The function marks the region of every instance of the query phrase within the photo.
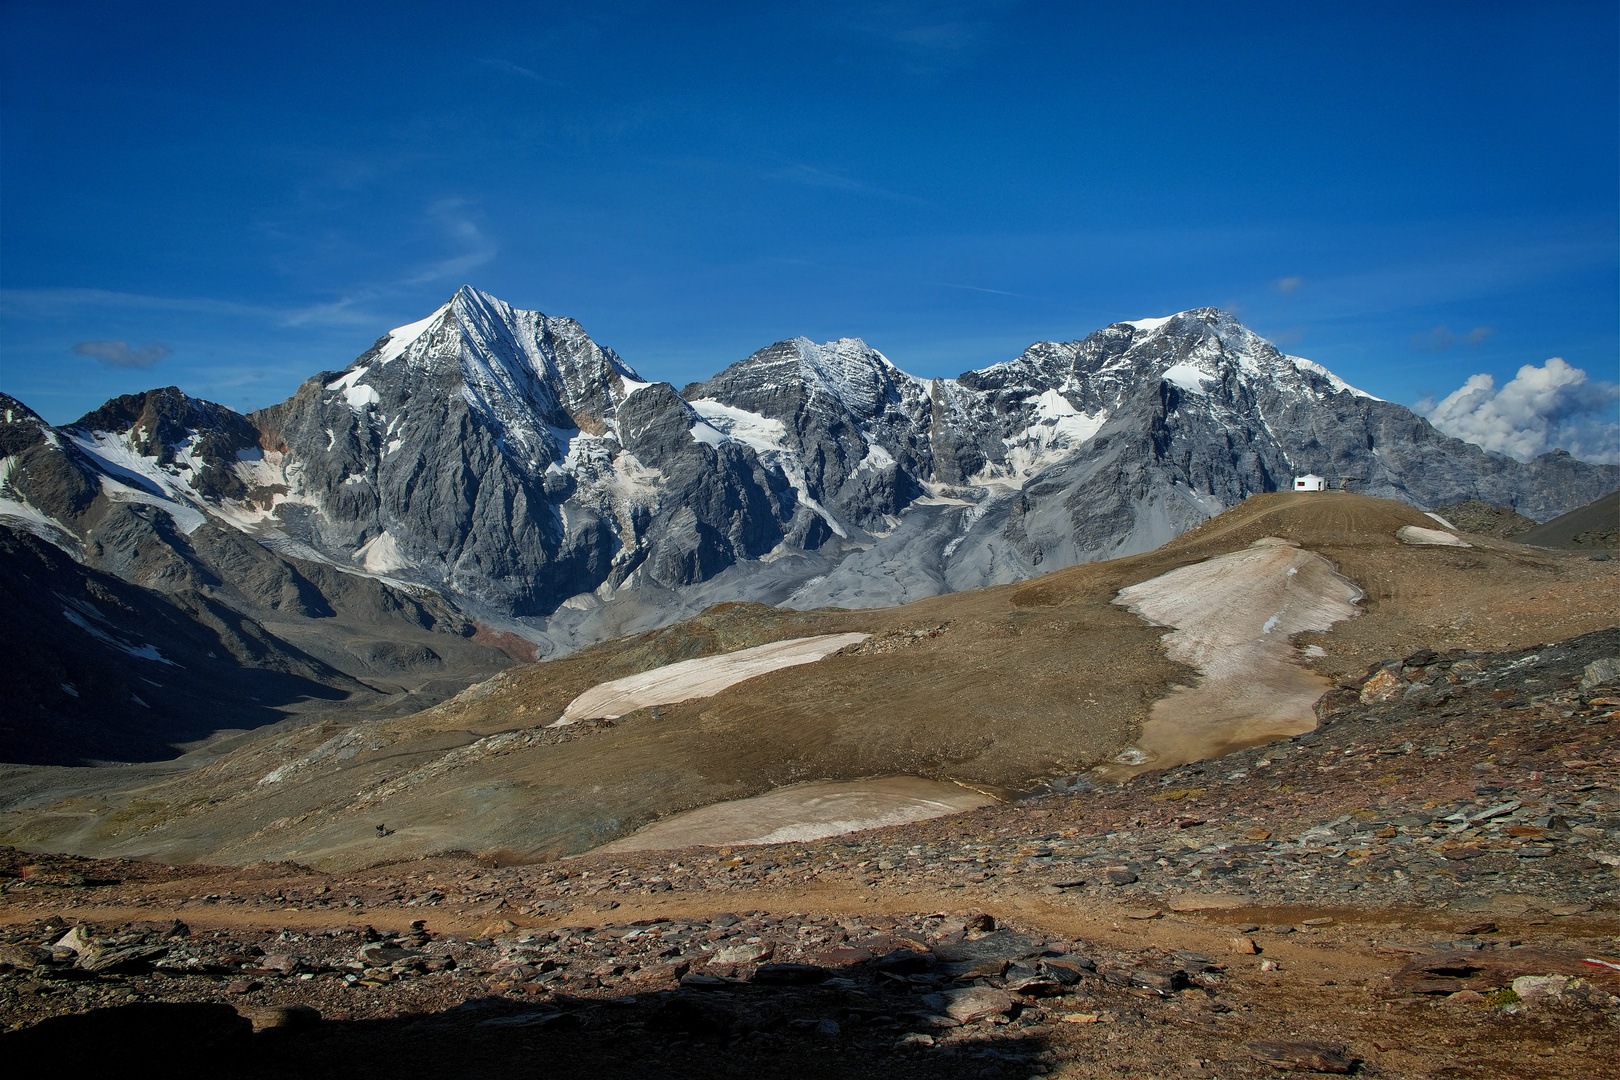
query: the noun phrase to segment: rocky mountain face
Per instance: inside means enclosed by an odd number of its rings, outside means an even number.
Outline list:
[[[494,635],[430,589],[276,552],[243,531],[239,519],[250,493],[239,472],[240,458],[255,455],[258,431],[241,415],[170,389],[116,399],[70,428],[54,429],[17,400],[0,394],[0,593],[8,616],[0,630],[0,659],[9,698],[0,729],[0,761],[46,764],[169,758],[231,730],[246,730],[340,705],[382,715],[420,710],[513,663]]]
[[[780,541],[793,511],[783,476],[762,468],[753,450],[742,443],[692,438],[699,417],[665,384],[646,384],[617,355],[593,343],[575,322],[517,310],[484,294],[465,288],[426,321],[392,332],[341,374],[324,373],[306,382],[291,400],[250,417],[263,434],[264,451],[240,469],[256,481],[252,527],[266,542],[315,551],[321,559],[419,581],[512,617],[546,617],[571,596],[620,585],[639,568],[653,581],[676,586],[702,580],[739,560],[759,558]]]
[[[1150,550],[1250,495],[1288,487],[1297,473],[1316,472],[1339,486],[1424,507],[1480,497],[1542,519],[1620,485],[1620,470],[1550,453],[1526,465],[1444,436],[1409,410],[1358,391],[1311,361],[1285,355],[1217,309],[1200,309],[1165,318],[1115,324],[1075,343],[1037,342],[1016,359],[949,380],[919,380],[905,374],[863,343],[847,339],[819,347],[803,339],[771,346],[683,393],[711,425],[779,456],[838,535],[858,540],[835,566],[790,594],[789,603],[868,606],[1020,579],[1056,567]]]
[[[1311,361],[1285,355],[1215,308],[1109,326],[1078,342],[1038,342],[1017,358],[951,379],[919,380],[858,339],[781,341],[684,390],[648,382],[571,320],[520,310],[466,287],[428,318],[388,333],[344,371],[317,374],[288,401],[245,417],[170,389],[120,399],[57,431],[8,398],[1,514],[122,579],[155,588],[235,590],[238,610],[318,613],[335,582],[362,589],[379,608],[439,607],[421,625],[462,635],[471,620],[522,636],[543,656],[673,620],[724,600],[867,607],[1019,579],[1071,564],[1150,550],[1252,494],[1287,487],[1299,472],[1425,508],[1478,498],[1544,520],[1620,487],[1620,467],[1590,465],[1556,452],[1525,465],[1441,435],[1413,412],[1356,390]]]

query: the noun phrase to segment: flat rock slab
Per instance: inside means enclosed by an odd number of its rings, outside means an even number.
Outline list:
[[[1243,907],[1251,903],[1251,897],[1235,894],[1215,893],[1217,894],[1183,894],[1172,899],[1168,906],[1172,912],[1189,912],[1209,910],[1228,910]]]
[[[942,960],[953,963],[996,961],[1009,962],[1034,955],[1046,948],[1043,940],[1009,930],[998,930],[975,939],[935,946],[932,952]]]
[[[986,987],[972,987],[963,989],[943,991],[939,996],[944,999],[944,1014],[962,1023],[968,1023],[991,1016],[1002,1015],[1011,1010],[1016,999],[1007,991]]]
[[[864,781],[821,781],[784,787],[759,796],[711,805],[667,818],[600,849],[604,851],[662,850],[699,846],[733,846],[801,842],[862,830],[916,822],[996,804],[994,798],[961,785],[906,776],[897,776]]]
[[[1356,1061],[1343,1046],[1312,1040],[1284,1041],[1278,1040],[1250,1043],[1248,1049],[1261,1061],[1280,1069],[1338,1074],[1348,1074],[1356,1069]]]
[[[783,668],[815,662],[847,646],[864,641],[870,634],[847,633],[783,640],[716,656],[682,661],[603,683],[585,692],[568,705],[558,722],[560,726],[595,717],[617,717],[642,708],[711,696],[735,684]]]
[[[242,1005],[236,1006],[236,1012],[252,1023],[254,1032],[273,1030],[294,1031],[306,1030],[318,1025],[322,1019],[321,1013],[313,1007],[299,1004],[258,1007]]]

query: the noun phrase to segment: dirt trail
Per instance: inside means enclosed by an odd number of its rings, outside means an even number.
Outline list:
[[[1407,931],[1450,933],[1479,917],[1413,907],[1373,909],[1305,904],[1223,904],[1217,895],[1210,909],[1180,912],[1125,902],[1032,894],[977,895],[950,888],[909,887],[903,894],[878,893],[846,881],[750,890],[744,906],[772,912],[812,916],[857,913],[866,918],[940,911],[982,910],[999,920],[1116,949],[1188,949],[1213,955],[1228,955],[1237,926],[1291,924],[1297,932],[1267,939],[1264,956],[1289,970],[1294,980],[1333,979],[1361,982],[1380,978],[1404,966],[1410,954],[1378,947],[1380,937]],[[105,924],[178,917],[194,930],[321,932],[366,925],[388,933],[405,933],[412,920],[425,917],[435,934],[472,935],[492,929],[492,918],[525,931],[582,924],[581,914],[544,916],[435,909],[427,911],[391,906],[343,912],[282,909],[260,904],[238,908],[192,905],[132,906],[112,904],[75,906],[67,923]],[[739,897],[666,894],[627,897],[624,902],[583,922],[623,925],[659,920],[705,920],[738,907]],[[1545,919],[1498,919],[1499,933],[1562,939],[1570,933],[1595,938],[1620,931],[1620,916],[1594,912],[1577,919],[1565,919],[1549,934]],[[0,926],[38,922],[39,913],[0,907]],[[230,883],[232,874],[217,879],[195,878],[186,882],[187,891]],[[1571,966],[1570,971],[1590,977],[1600,973]],[[1325,925],[1308,928],[1305,920],[1322,921]]]

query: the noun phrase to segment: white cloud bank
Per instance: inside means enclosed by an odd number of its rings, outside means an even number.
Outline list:
[[[1620,400],[1620,388],[1613,383],[1590,380],[1586,372],[1555,356],[1539,367],[1528,364],[1521,367],[1514,378],[1498,389],[1491,374],[1472,375],[1460,388],[1436,404],[1431,398],[1417,403],[1417,410],[1443,433],[1524,461],[1555,449],[1564,449],[1579,459],[1603,463],[1620,463],[1620,423],[1616,417],[1616,405]]]

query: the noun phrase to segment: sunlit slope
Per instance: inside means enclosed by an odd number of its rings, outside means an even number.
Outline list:
[[[527,857],[567,854],[616,838],[660,816],[805,780],[911,774],[1008,791],[1089,767],[1132,743],[1154,702],[1197,674],[1165,657],[1158,629],[1113,602],[1120,589],[1273,535],[1326,557],[1365,592],[1361,615],[1296,639],[1327,650],[1310,665],[1331,678],[1419,648],[1495,648],[1552,640],[1614,624],[1615,565],[1468,536],[1471,547],[1410,546],[1395,540],[1401,526],[1437,527],[1434,520],[1400,503],[1340,493],[1257,496],[1153,553],[1066,569],[1036,580],[872,611],[787,611],[731,604],[663,630],[599,646],[559,661],[516,668],[435,708],[406,718],[314,728],[255,741],[204,768],[140,791],[7,814],[8,840],[82,851],[245,862],[270,857],[348,866],[445,850],[505,850]],[[820,661],[761,675],[708,697],[629,713],[613,723],[550,728],[574,698],[599,683],[667,663],[789,638],[856,631],[873,637]]]

